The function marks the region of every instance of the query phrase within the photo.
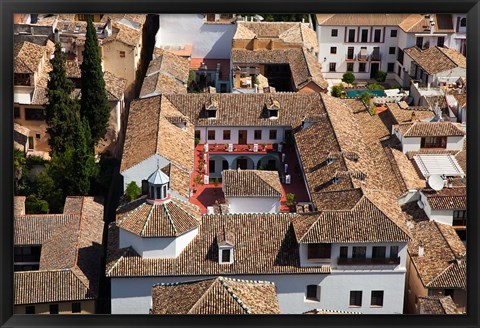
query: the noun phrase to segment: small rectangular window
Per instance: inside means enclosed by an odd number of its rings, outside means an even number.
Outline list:
[[[362,29],[361,34],[361,42],[368,42],[368,30],[366,29]]]
[[[120,51],[120,58],[124,58],[125,56],[125,51]]]
[[[374,42],[381,42],[381,30],[379,29],[375,29],[374,32]]]
[[[365,259],[366,257],[366,247],[362,246],[354,246],[352,249],[352,258],[356,258]]]
[[[28,149],[30,150],[34,150],[34,138],[32,137],[28,137]]]
[[[158,199],[163,198],[161,194],[161,189],[162,188],[158,187],[156,189],[157,194],[156,197]]]
[[[338,35],[338,29],[332,29],[331,32],[331,36],[333,37],[337,37]]]
[[[224,160],[222,162],[222,170],[228,170],[229,168],[228,161]]]
[[[417,37],[416,40],[416,46],[420,48],[421,50],[423,46],[423,37]]]
[[[389,54],[395,54],[396,52],[396,47],[389,47]]]
[[[349,72],[353,72],[354,68],[354,63],[347,63],[347,71]]]
[[[444,46],[445,38],[446,37],[441,36],[439,37],[438,37],[437,41],[437,45],[438,47],[442,47]]]
[[[340,249],[340,258],[347,258],[348,256],[348,247],[346,246],[341,246]]]
[[[348,31],[348,42],[355,42],[355,36],[356,32],[355,34],[356,30],[355,29],[351,29],[349,30]]]
[[[222,262],[228,262],[226,263],[230,262],[230,250],[222,250]]]
[[[308,259],[329,259],[331,256],[331,244],[314,243],[310,243],[309,245],[308,243],[308,256],[307,254]]]
[[[195,137],[194,135],[195,139],[200,139],[200,130],[195,130]]]
[[[58,314],[59,312],[59,305],[57,304],[50,304],[49,309],[50,314]]]
[[[209,160],[209,173],[211,174],[215,172],[215,160]]]
[[[26,306],[25,311],[26,314],[35,314],[35,306]]]
[[[336,54],[337,52],[337,47],[331,47],[330,50],[330,54]]]
[[[20,118],[20,107],[16,106],[14,106],[14,118]]]
[[[398,254],[399,248],[398,246],[390,246],[390,257],[391,259],[395,259],[398,258]]]
[[[230,140],[231,138],[231,131],[229,130],[223,130],[223,139],[226,140]]]
[[[269,131],[269,139],[273,140],[277,139],[277,130],[273,129]]]
[[[386,247],[384,246],[373,246],[372,249],[372,258],[378,259],[385,258],[386,252]]]
[[[354,307],[361,307],[362,305],[362,291],[350,291],[350,299],[349,306]]]
[[[74,302],[76,303],[72,303],[72,313],[81,313],[81,303],[79,302]]]
[[[40,133],[36,133],[36,139],[40,139],[41,137]]]
[[[336,70],[336,63],[330,63],[329,66],[329,71],[331,72],[335,72]]]
[[[372,291],[371,294],[371,306],[380,307],[384,306],[383,305],[384,291]]]
[[[397,30],[391,30],[390,35],[392,37],[397,37]]]
[[[215,130],[210,130],[207,132],[208,138],[208,140],[215,140]]]
[[[259,140],[262,139],[262,130],[254,130],[254,138],[255,140]]]
[[[388,63],[387,66],[387,72],[394,72],[394,65],[396,64],[392,63]]]
[[[307,300],[316,301],[320,301],[319,294],[319,286],[317,285],[308,285],[306,289],[306,298]]]
[[[365,72],[366,70],[366,63],[362,62],[360,63],[359,64],[359,72]]]

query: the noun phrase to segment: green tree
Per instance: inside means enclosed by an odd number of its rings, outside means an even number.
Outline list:
[[[58,152],[63,152],[67,147],[72,145],[75,132],[74,118],[79,110],[79,105],[77,99],[72,99],[71,94],[74,90],[74,84],[66,77],[65,60],[64,56],[61,50],[61,46],[58,42],[55,46],[54,56],[50,61],[52,66],[52,70],[49,74],[49,80],[47,86],[47,103],[45,111],[45,117],[47,125],[47,131],[49,134],[49,144],[51,148],[51,154]]]
[[[26,214],[45,214],[49,213],[49,206],[47,201],[40,199],[37,195],[33,194],[26,196],[25,206],[25,210]]]
[[[384,90],[385,88],[385,87],[379,84],[373,83],[374,84],[369,84],[368,87],[369,90]]]
[[[16,189],[17,191],[19,182],[22,177],[24,169],[26,162],[26,158],[24,153],[20,150],[16,148],[14,150],[14,165],[15,185],[15,191]]]
[[[288,193],[286,196],[286,200],[287,206],[291,207],[295,205],[295,194],[291,193]]]
[[[142,193],[141,189],[140,188],[136,183],[137,182],[133,181],[128,184],[126,189],[126,193],[130,198],[130,200],[134,200],[138,198]]]
[[[387,73],[381,70],[378,70],[375,76],[375,80],[379,82],[384,82],[386,80],[387,74]]]
[[[340,98],[343,90],[343,86],[341,85],[337,85],[332,87],[331,95],[338,98],[339,96]]]
[[[349,84],[353,83],[355,81],[355,77],[353,73],[349,71],[347,71],[347,72],[343,74],[342,81]]]
[[[90,127],[93,144],[96,144],[105,135],[110,115],[110,110],[103,75],[98,41],[95,28],[92,22],[91,15],[87,20],[87,28],[83,60],[81,67],[81,116],[86,118]]]

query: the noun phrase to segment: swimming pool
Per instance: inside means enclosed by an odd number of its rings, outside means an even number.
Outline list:
[[[350,89],[345,91],[347,95],[347,97],[352,98],[360,97],[363,93],[368,92],[371,96],[376,97],[382,97],[386,96],[386,92],[385,94],[384,90],[377,90],[359,89]]]

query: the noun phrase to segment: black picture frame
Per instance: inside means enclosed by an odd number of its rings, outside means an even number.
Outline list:
[[[143,0],[139,1],[129,0],[118,1],[108,0],[65,1],[53,0],[28,1],[22,0],[5,0],[0,2],[1,24],[0,82],[1,116],[0,156],[2,163],[0,170],[0,212],[2,216],[0,220],[0,250],[2,258],[0,270],[0,291],[1,295],[0,322],[3,327],[25,327],[33,326],[56,327],[101,327],[105,326],[126,327],[157,326],[167,327],[182,326],[314,326],[331,327],[354,326],[361,327],[384,326],[398,326],[473,327],[479,325],[478,305],[479,285],[479,258],[478,254],[480,235],[478,228],[479,204],[479,153],[476,148],[479,140],[479,58],[480,6],[477,0],[406,0],[399,1],[375,0],[304,0],[298,1],[276,0],[210,0],[206,1],[184,0]],[[13,13],[39,13],[43,12],[54,13],[82,12],[87,13],[103,12],[107,13],[162,13],[237,12],[276,13],[321,12],[344,13],[467,13],[467,37],[468,41],[467,58],[467,74],[468,86],[467,101],[469,107],[467,137],[468,162],[467,167],[467,200],[469,216],[474,219],[469,222],[469,233],[467,237],[468,253],[468,288],[467,315],[436,316],[394,315],[368,315],[354,316],[330,315],[326,316],[304,315],[214,316],[194,316],[104,315],[70,315],[66,316],[44,315],[13,315],[13,130],[13,113],[10,109],[13,103]]]

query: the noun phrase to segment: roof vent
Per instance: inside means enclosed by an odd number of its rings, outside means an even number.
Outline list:
[[[423,245],[419,245],[418,250],[418,255],[419,257],[423,257],[424,255],[424,250],[425,252],[424,247]]]

